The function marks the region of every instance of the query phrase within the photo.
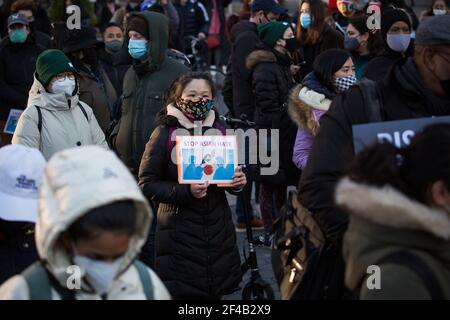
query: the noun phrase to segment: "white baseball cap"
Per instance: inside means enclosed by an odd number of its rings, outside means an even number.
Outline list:
[[[0,148],[0,218],[9,221],[17,221],[36,222],[37,218],[38,209],[39,187],[41,183],[41,177],[47,162],[39,150],[20,145],[14,144]]]

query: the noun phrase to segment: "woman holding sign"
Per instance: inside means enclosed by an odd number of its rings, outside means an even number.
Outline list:
[[[175,145],[173,136],[179,133],[178,129],[183,129],[186,134],[193,135],[195,126],[201,125],[202,133],[211,128],[219,129],[220,134],[224,134],[224,128],[219,122],[218,117],[213,107],[215,93],[212,81],[205,73],[191,73],[182,76],[175,81],[170,90],[166,108],[161,111],[158,121],[158,126],[152,134],[146,146],[140,167],[139,184],[144,194],[149,200],[159,203],[158,214],[158,228],[156,234],[156,260],[155,269],[175,299],[219,299],[224,295],[233,291],[241,281],[240,260],[230,208],[226,198],[225,189],[207,182],[202,183],[202,178],[197,183],[180,184],[178,166],[214,168],[208,164],[212,155],[201,157],[186,155],[187,161],[179,164],[171,155]],[[233,193],[240,192],[246,183],[246,179],[240,167],[236,167],[228,191]],[[211,173],[204,171],[202,177],[206,174]]]

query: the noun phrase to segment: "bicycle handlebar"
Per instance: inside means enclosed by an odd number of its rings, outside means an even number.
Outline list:
[[[255,126],[255,122],[254,122],[247,120],[245,116],[241,116],[241,118],[234,118],[221,115],[219,118],[226,123],[230,125],[233,125],[239,127],[250,128]]]

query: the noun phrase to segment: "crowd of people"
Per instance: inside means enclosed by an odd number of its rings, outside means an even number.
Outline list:
[[[450,299],[450,182],[447,169],[450,164],[450,129],[448,123],[431,126],[416,135],[408,147],[400,148],[388,143],[374,144],[355,156],[352,126],[367,123],[450,115],[450,3],[446,0],[434,0],[419,17],[403,0],[366,1],[362,0],[299,0],[296,12],[289,12],[279,0],[243,0],[241,13],[228,14],[229,0],[69,0],[65,1],[5,0],[0,10],[0,299],[93,299],[219,299],[238,290],[243,277],[236,232],[262,229],[261,244],[274,249],[275,224],[287,201],[287,188],[296,188],[300,204],[310,212],[325,236],[325,247],[315,276],[323,279],[314,290],[326,299]],[[244,141],[245,162],[235,166],[230,185],[223,186],[206,182],[180,184],[179,169],[172,158],[179,130],[194,135],[212,128],[225,136],[227,127],[221,116],[235,117],[253,124],[243,132],[256,129],[258,145],[275,135],[280,141],[267,144],[269,154],[280,154],[277,174],[263,175],[264,162],[250,163],[251,141]],[[369,290],[365,285],[367,266],[381,264],[384,273],[381,290]],[[222,84],[192,61],[193,40],[207,65],[226,75]],[[80,8],[80,28],[69,28],[70,11],[65,10],[74,4]],[[380,8],[380,29],[372,28],[368,6]],[[77,281],[69,270],[73,265],[81,267],[81,278]],[[234,218],[226,193],[237,197]],[[374,117],[374,103],[380,111]]]

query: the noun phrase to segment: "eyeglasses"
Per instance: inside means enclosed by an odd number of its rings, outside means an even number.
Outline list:
[[[64,78],[67,78],[71,80],[75,80],[75,75],[72,73],[63,73],[56,75],[53,79],[53,81],[62,81],[66,79]]]

